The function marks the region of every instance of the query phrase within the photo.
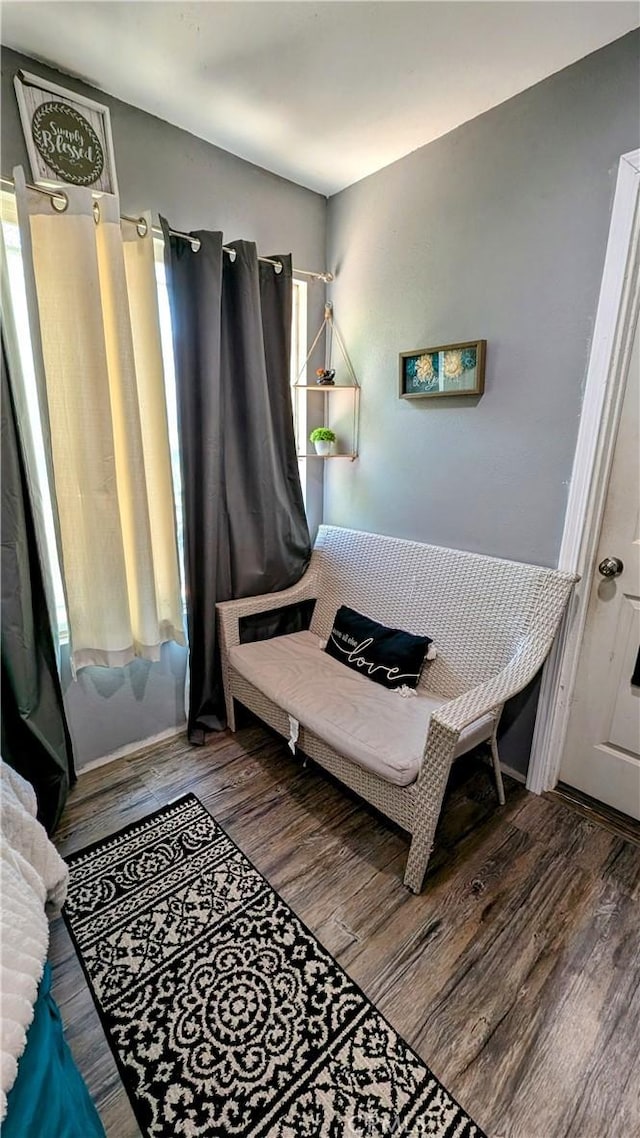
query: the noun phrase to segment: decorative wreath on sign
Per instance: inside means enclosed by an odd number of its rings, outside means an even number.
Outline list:
[[[57,101],[48,101],[37,107],[32,118],[32,137],[38,151],[48,166],[66,182],[80,186],[90,186],[100,178],[104,167],[104,154],[102,145],[95,131],[86,118],[68,104]]]

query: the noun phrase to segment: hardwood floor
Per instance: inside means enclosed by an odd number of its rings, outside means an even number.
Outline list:
[[[636,843],[640,843],[640,823],[632,818],[603,803],[598,802],[580,791],[563,783],[559,783],[553,792],[549,792],[552,796],[572,806],[574,810],[581,814],[589,820],[594,821],[618,836]]]
[[[305,770],[280,740],[259,725],[249,725],[233,736],[226,732],[205,748],[193,748],[181,737],[82,775],[70,796],[56,839],[63,856],[102,838],[186,792],[192,790],[491,1138],[636,1138],[640,1133],[640,961],[639,954],[640,848],[578,814],[563,802],[529,795],[522,786],[506,778],[507,805],[498,810],[488,766],[469,757],[454,768],[424,891],[418,898],[404,889],[401,878],[409,843],[406,836],[310,764]],[[58,919],[51,933],[55,992],[72,1049],[102,1117],[109,1138],[136,1138],[140,1134],[63,922]]]

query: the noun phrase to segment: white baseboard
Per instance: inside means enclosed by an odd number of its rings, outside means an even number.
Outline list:
[[[501,762],[500,767],[503,773],[521,784],[526,785],[526,775],[516,770],[503,762]]]
[[[186,729],[186,721],[182,723],[150,737],[134,741],[108,754],[95,759],[78,767],[76,772],[78,776],[136,752],[184,733]]]

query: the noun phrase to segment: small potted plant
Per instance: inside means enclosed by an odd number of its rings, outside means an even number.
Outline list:
[[[329,455],[336,440],[336,435],[330,428],[322,427],[318,427],[313,430],[309,437],[310,441],[314,444],[317,455],[325,456]]]

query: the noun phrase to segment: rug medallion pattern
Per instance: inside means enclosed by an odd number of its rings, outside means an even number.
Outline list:
[[[70,888],[64,913],[141,1130],[152,1138],[484,1138],[479,1129],[191,794],[148,818],[70,859]]]

